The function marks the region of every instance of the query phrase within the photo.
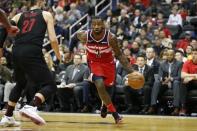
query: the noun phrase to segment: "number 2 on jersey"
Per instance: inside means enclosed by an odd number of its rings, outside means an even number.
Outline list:
[[[36,21],[36,19],[28,19],[30,20],[25,20],[23,23],[22,29],[22,33],[26,33],[31,31]]]

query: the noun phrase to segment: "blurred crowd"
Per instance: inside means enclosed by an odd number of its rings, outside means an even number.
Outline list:
[[[125,81],[125,77],[128,73],[124,70],[118,60],[116,60],[116,83],[114,86],[114,91],[113,100],[119,111],[126,114],[157,114],[161,113],[175,115],[187,115],[193,111],[195,105],[188,104],[188,98],[189,90],[197,89],[197,0],[120,0],[113,9],[108,9],[105,13],[101,15],[105,22],[106,28],[116,35],[122,52],[128,59],[133,66],[133,68],[143,74],[145,78],[145,84],[143,88],[139,90],[135,90],[129,87]],[[92,0],[46,0],[46,7],[43,9],[49,11],[53,14],[55,21],[55,27],[56,35],[60,35],[63,39],[60,43],[59,47],[63,62],[59,63],[56,59],[53,52],[49,53],[48,47],[42,49],[47,63],[56,80],[58,86],[58,90],[56,94],[47,100],[47,102],[39,110],[49,111],[72,112],[98,112],[101,104],[95,86],[88,79],[90,72],[87,63],[87,58],[85,48],[82,43],[77,43],[73,59],[69,59],[69,27],[87,13],[91,17],[94,13],[94,7],[100,1]],[[28,2],[25,0],[1,0],[0,7],[6,12],[9,19],[18,13],[28,10]],[[0,99],[2,108],[6,108],[6,104],[10,91],[15,84],[14,78],[6,78],[6,74],[1,74],[0,83]],[[13,38],[7,38],[4,47],[4,54],[0,60],[0,64],[4,66],[8,72],[13,74],[12,69],[12,59],[11,54]],[[19,103],[22,104],[30,102],[39,86],[29,80]],[[172,99],[162,99],[166,94],[171,96]],[[193,76],[185,75],[185,73],[194,75]]]

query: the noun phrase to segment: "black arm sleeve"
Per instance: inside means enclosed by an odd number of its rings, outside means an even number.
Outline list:
[[[77,35],[76,35],[72,38],[71,39],[69,43],[69,51],[72,52],[73,52],[74,47],[77,47],[78,45],[79,38],[78,40]]]
[[[7,36],[7,32],[5,28],[1,26],[0,27],[0,48],[3,48],[3,45],[5,40]]]

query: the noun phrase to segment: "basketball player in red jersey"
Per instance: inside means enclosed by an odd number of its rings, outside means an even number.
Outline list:
[[[18,14],[14,16],[11,23],[15,24],[20,30],[15,39],[15,42],[12,50],[13,58],[13,62],[15,75],[16,85],[11,92],[9,98],[8,106],[5,114],[2,118],[0,124],[4,126],[20,126],[20,123],[16,121],[13,116],[13,111],[17,102],[20,97],[21,93],[26,86],[27,81],[27,77],[33,81],[33,82],[42,87],[35,95],[33,100],[30,105],[26,105],[19,111],[21,115],[32,120],[35,124],[42,125],[46,123],[44,119],[37,114],[37,107],[41,105],[50,95],[56,92],[57,88],[56,84],[48,67],[42,53],[43,40],[45,36],[46,31],[48,31],[49,38],[51,43],[51,47],[52,47],[56,55],[57,59],[61,61],[59,50],[58,43],[55,33],[54,26],[54,21],[52,16],[49,12],[40,10],[41,8],[46,3],[42,0],[31,0],[31,6],[30,10],[23,13]]]
[[[82,42],[81,43],[85,44],[87,52],[87,58],[89,67],[91,71],[91,79],[94,83],[96,86],[99,96],[102,101],[101,113],[101,117],[105,118],[107,115],[107,110],[113,114],[111,115],[115,118],[115,123],[121,123],[122,119],[122,118],[117,112],[111,100],[110,95],[109,95],[112,89],[111,87],[113,86],[115,79],[115,64],[114,60],[113,53],[114,52],[116,58],[120,61],[124,68],[126,70],[130,73],[134,71],[133,70],[127,59],[121,52],[118,43],[117,39],[109,30],[105,29],[104,23],[102,19],[99,17],[93,17],[92,20],[91,27],[92,29],[90,30],[78,32],[75,37],[71,40],[69,49],[71,53],[78,39]]]

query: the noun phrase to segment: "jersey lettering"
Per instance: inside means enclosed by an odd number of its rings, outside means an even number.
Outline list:
[[[36,19],[33,18],[29,20],[24,20],[22,28],[22,33],[26,33],[31,31],[34,25],[35,25]]]

